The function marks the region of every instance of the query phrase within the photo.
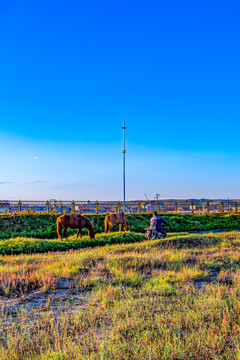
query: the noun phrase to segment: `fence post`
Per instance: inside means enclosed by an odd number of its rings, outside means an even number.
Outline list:
[[[141,204],[139,200],[138,205],[138,212],[140,215],[141,211]]]
[[[159,214],[160,210],[160,204],[158,200],[157,205],[157,211]]]
[[[164,213],[165,212],[164,203],[163,201],[161,204],[160,202],[160,206],[163,208],[161,208],[161,212]]]
[[[49,213],[49,201],[47,199],[46,206],[46,212]]]
[[[99,212],[98,205],[98,201],[96,201],[96,214],[100,213]]]
[[[118,212],[119,214],[121,209],[120,208],[120,201],[118,201]]]
[[[207,202],[207,214],[209,214],[209,202]]]
[[[22,203],[20,199],[18,202],[18,212],[21,212],[22,210]]]
[[[72,204],[72,213],[75,214],[75,201],[73,199]]]
[[[175,211],[177,214],[178,210],[178,205],[176,200],[175,205]]]
[[[193,216],[194,214],[194,202],[192,200],[191,205],[191,210]]]
[[[235,202],[235,213],[238,213],[238,204],[239,203]]]
[[[221,202],[221,212],[224,213],[224,204],[225,203]]]

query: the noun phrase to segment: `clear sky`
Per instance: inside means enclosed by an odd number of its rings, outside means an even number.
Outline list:
[[[158,192],[162,198],[240,198],[240,146],[239,142],[240,120],[240,1],[203,0],[199,1],[171,1],[151,0],[147,1],[45,0],[1,0],[0,8],[0,199],[15,199],[110,200],[122,200],[122,121],[126,120],[126,194],[127,200],[144,198],[144,192],[150,199]]]

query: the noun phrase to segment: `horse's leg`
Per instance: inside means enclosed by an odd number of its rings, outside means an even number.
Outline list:
[[[62,226],[60,222],[58,220],[57,222],[57,229],[58,239],[61,239],[62,241]]]
[[[61,225],[59,225],[58,232],[58,239],[62,240],[62,229]]]
[[[62,232],[63,230],[63,226],[61,224],[60,233],[60,238],[62,242],[63,240],[63,236]]]
[[[107,216],[106,216],[104,221],[105,229],[105,233],[108,233],[109,231],[109,224]]]
[[[122,230],[122,224],[119,224],[119,232],[123,231]]]
[[[63,236],[64,236],[66,240],[68,240],[67,237],[67,227],[64,227],[63,232]]]
[[[114,226],[114,225],[111,225],[109,228],[109,232],[110,234],[112,230]]]
[[[108,222],[108,233],[111,233],[111,231],[113,227],[111,223],[110,222],[109,220]]]
[[[81,240],[82,239],[82,235],[81,230],[83,230],[79,228],[77,232],[77,234],[76,241],[78,238],[79,235]]]

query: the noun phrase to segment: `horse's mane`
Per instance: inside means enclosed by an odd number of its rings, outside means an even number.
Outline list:
[[[81,214],[77,215],[80,217],[83,217],[85,219],[89,226],[90,225],[92,228],[92,224],[90,220],[85,216]]]

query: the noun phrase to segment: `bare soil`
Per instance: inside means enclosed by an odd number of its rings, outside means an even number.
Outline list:
[[[3,312],[9,314],[9,322],[12,322],[14,317],[16,316],[19,310],[26,310],[31,318],[31,314],[36,314],[36,310],[39,313],[43,313],[50,310],[57,314],[65,311],[73,313],[87,306],[88,304],[87,293],[79,291],[75,286],[73,280],[58,278],[56,286],[54,290],[48,292],[44,292],[41,290],[35,290],[21,296],[17,295],[15,297],[7,298],[3,296],[0,296],[0,306]]]

